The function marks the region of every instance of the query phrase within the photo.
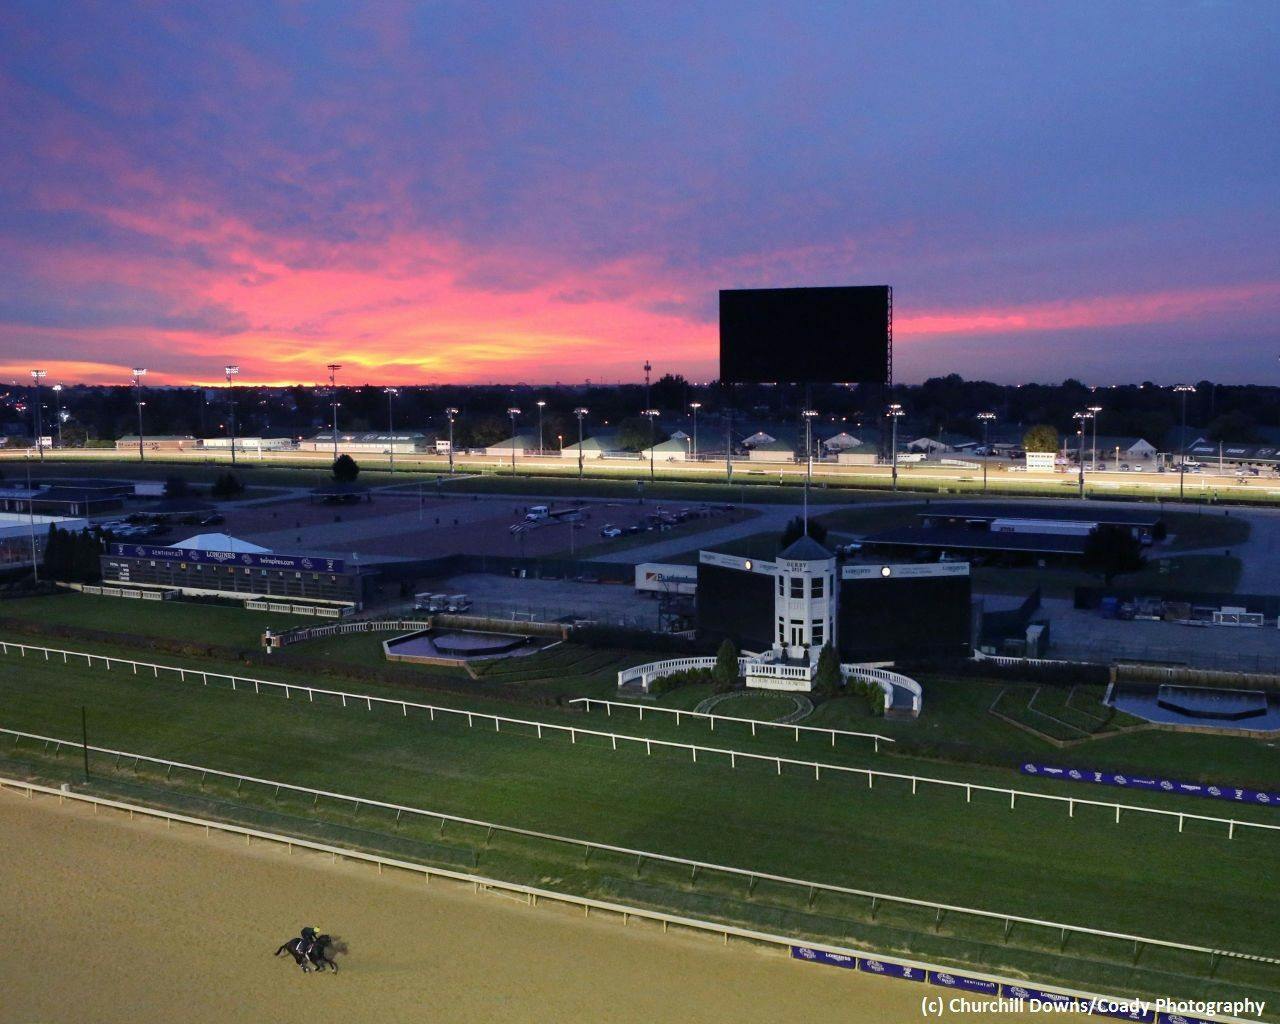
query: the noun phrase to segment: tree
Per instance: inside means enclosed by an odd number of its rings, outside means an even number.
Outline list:
[[[644,417],[626,417],[619,422],[617,428],[618,445],[624,450],[633,451],[648,449],[651,443],[651,438],[656,438],[656,432],[652,431],[649,423]]]
[[[828,698],[836,695],[843,681],[838,656],[834,648],[829,645],[824,645],[820,652],[813,683],[813,691],[818,697]]]
[[[1023,440],[1024,449],[1028,452],[1057,452],[1059,447],[1059,435],[1057,429],[1051,425],[1045,424],[1037,424],[1026,431]]]
[[[244,486],[235,475],[230,472],[226,472],[217,477],[211,487],[210,493],[212,497],[219,499],[226,499],[233,498],[244,492]]]
[[[798,516],[788,522],[782,534],[780,541],[780,549],[785,549],[798,540],[804,533],[804,520]],[[811,518],[808,523],[808,536],[820,544],[824,544],[827,536],[827,528],[822,524]]]
[[[1084,567],[1103,575],[1105,584],[1109,586],[1115,576],[1136,571],[1142,568],[1144,561],[1141,541],[1128,529],[1116,526],[1103,525],[1096,528],[1087,538],[1083,558]]]
[[[717,692],[726,692],[732,689],[737,683],[739,677],[738,662],[738,649],[731,639],[726,638],[717,650],[716,663],[713,669],[713,689]]]
[[[354,483],[360,472],[360,468],[358,464],[349,454],[343,453],[333,462],[332,471],[334,481],[341,483]]]

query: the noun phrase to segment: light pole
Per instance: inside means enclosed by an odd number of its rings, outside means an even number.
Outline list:
[[[650,456],[651,484],[656,479],[655,467],[656,425],[656,419],[659,415],[659,410],[647,408],[641,414],[648,418],[650,423]]]
[[[234,376],[240,373],[238,365],[231,364],[224,367],[228,396],[230,436],[231,440],[231,460],[234,468],[236,462],[236,413],[232,380]]]
[[[892,484],[892,490],[896,493],[898,486],[898,465],[896,436],[897,436],[897,420],[905,414],[901,405],[897,403],[889,404],[886,415],[891,419]]]
[[[132,371],[132,381],[135,391],[135,398],[137,409],[138,433],[138,448],[140,462],[145,461],[143,431],[143,407],[145,403],[142,399],[142,378],[147,374],[147,369],[135,367]]]
[[[447,407],[445,411],[448,423],[449,445],[448,455],[449,465],[449,473],[454,474],[454,426],[455,418],[460,411],[454,407]]]
[[[336,388],[336,372],[342,368],[341,364],[332,363],[327,365],[331,394],[331,404],[333,444],[333,452],[335,464],[338,458],[338,402]]]
[[[388,402],[388,425],[389,447],[389,472],[394,474],[394,448],[396,441],[394,432],[393,399],[399,393],[397,388],[393,387],[387,387],[383,390],[387,396]]]
[[[63,445],[63,424],[64,420],[61,402],[61,393],[64,387],[62,383],[58,383],[51,386],[55,394],[58,435],[58,446],[60,449]]]
[[[36,443],[41,461],[43,461],[43,438],[41,394],[41,381],[46,375],[46,369],[34,369],[30,371],[33,379],[35,392],[36,434]]]
[[[805,423],[806,471],[803,500],[803,536],[808,536],[808,516],[809,494],[812,470],[812,433],[811,428],[812,420],[820,414],[816,410],[807,409],[802,412]]]
[[[693,414],[692,456],[696,460],[698,455],[697,430],[697,421],[698,411],[703,404],[699,402],[693,402],[689,404]]]
[[[1098,416],[1102,410],[1101,406],[1094,405],[1087,407],[1087,411],[1091,414],[1092,422],[1092,469],[1097,472],[1097,420]]]
[[[988,464],[990,452],[989,439],[989,424],[996,419],[996,414],[992,412],[981,412],[977,416],[983,427],[983,494],[987,494],[988,484]]]
[[[1093,418],[1094,413],[1087,411],[1073,413],[1073,419],[1077,420],[1079,433],[1078,454],[1078,495],[1082,500],[1085,496],[1084,465],[1084,449],[1086,433],[1086,421]]]
[[[650,394],[651,363],[647,358],[643,367],[645,375],[645,405],[647,409],[651,403]]]
[[[1179,495],[1181,501],[1184,496],[1186,436],[1186,406],[1187,394],[1196,392],[1195,386],[1182,384],[1175,386],[1174,391],[1181,395],[1181,431],[1179,439]]]
[[[583,421],[589,410],[585,407],[579,406],[573,410],[575,416],[577,417],[579,438],[578,445],[578,474],[580,481],[583,477],[584,473],[584,432]]]
[[[516,446],[517,442],[516,433],[516,423],[517,417],[521,414],[521,410],[516,407],[509,407],[507,412],[511,420],[512,433],[511,444],[511,458],[512,476],[516,476]]]
[[[538,411],[538,451],[539,455],[543,455],[544,449],[543,418],[543,409],[547,403],[543,400],[537,400],[536,404]]]

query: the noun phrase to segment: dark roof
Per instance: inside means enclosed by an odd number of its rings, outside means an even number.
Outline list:
[[[933,502],[917,514],[922,517],[946,517],[981,520],[1004,518],[1085,522],[1093,522],[1111,525],[1142,526],[1153,526],[1164,517],[1158,509],[1118,508],[1093,502],[1062,505],[986,502]]]
[[[796,561],[815,560],[828,560],[834,558],[834,554],[809,536],[802,536],[780,553],[779,558]]]
[[[864,537],[863,544],[953,550],[987,550],[1078,555],[1083,554],[1087,538],[1080,536],[995,532],[958,526],[939,526],[935,527],[901,527]]]
[[[369,489],[367,485],[351,482],[332,481],[313,487],[311,494],[319,496],[337,496],[368,493]]]
[[[173,498],[171,499],[162,499],[147,506],[144,511],[150,515],[163,515],[161,516],[207,513],[214,511],[214,506],[208,502],[195,499],[183,498]]]
[[[44,501],[67,502],[90,502],[113,501],[119,500],[121,496],[117,494],[77,487],[63,486],[55,486],[34,492],[32,500],[37,503]],[[5,496],[0,491],[0,497]]]

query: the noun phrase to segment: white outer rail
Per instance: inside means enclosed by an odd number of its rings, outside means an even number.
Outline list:
[[[812,881],[587,841],[445,814],[424,809],[326,791],[127,752],[89,745],[88,751],[161,765],[244,782],[249,782],[317,797],[321,796],[353,803],[357,811],[363,805],[406,813],[485,828],[491,833],[496,831],[629,856],[683,866],[745,877],[753,888],[756,880],[766,880],[808,889],[868,899],[874,903],[881,902],[935,911],[938,922],[946,912],[1004,922],[1006,933],[1015,923],[1054,930],[1062,934],[1072,933],[1220,957],[1280,965],[1280,957],[1270,957],[1049,921]],[[83,749],[83,743],[1,729],[1,733]]]
[[[731,936],[770,945],[791,947],[798,942],[796,938],[558,892],[448,869],[443,869],[274,833],[59,789],[28,782],[0,777],[0,791],[13,790],[24,792],[29,799],[36,793],[58,797],[60,803],[69,800],[128,813],[131,819],[137,815],[203,828],[207,836],[214,830],[245,837],[247,843],[256,838],[286,846],[291,854],[293,847],[329,854],[335,862],[338,858],[376,864],[380,874],[385,866],[422,875],[427,884],[433,876],[472,884],[476,893],[483,889],[495,889],[527,896],[530,906],[536,907],[539,898],[583,908],[586,915],[593,909],[621,916],[625,925],[631,917],[662,923],[664,932],[671,925],[723,936],[726,943]],[[805,943],[809,947],[849,957],[884,959],[883,954],[832,945]],[[1054,988],[1055,992],[1083,1001],[1125,1002],[1123,997],[1108,996],[1067,988]],[[1002,985],[1021,987],[1031,984],[1024,978],[1014,979],[965,970],[963,974]],[[892,957],[892,962],[920,970],[954,973],[954,968],[942,968],[923,962]],[[1255,1024],[1243,1018],[1221,1016],[1206,1018],[1230,1024]],[[1211,951],[1214,955],[1227,956],[1225,952]]]

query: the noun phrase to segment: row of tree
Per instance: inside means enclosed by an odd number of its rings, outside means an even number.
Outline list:
[[[42,575],[47,579],[68,582],[92,583],[101,579],[100,557],[105,551],[103,539],[99,533],[86,530],[76,531],[62,529],[51,523],[46,541],[42,564]]]

